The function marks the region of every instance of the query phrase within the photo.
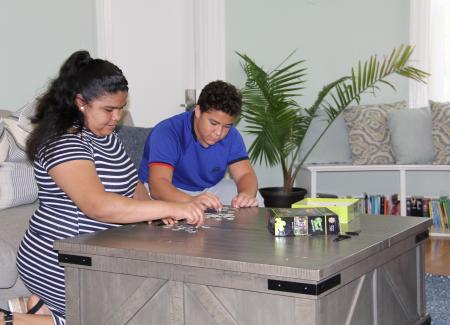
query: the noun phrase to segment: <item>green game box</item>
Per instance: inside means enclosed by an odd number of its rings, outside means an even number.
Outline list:
[[[316,208],[323,207],[328,209],[332,211],[338,215],[340,223],[348,223],[353,220],[355,216],[359,214],[359,199],[353,198],[307,198],[293,204],[291,208]]]

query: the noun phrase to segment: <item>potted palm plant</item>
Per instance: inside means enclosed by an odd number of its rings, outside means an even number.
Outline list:
[[[407,64],[413,51],[413,47],[402,45],[380,61],[375,55],[370,57],[365,63],[359,62],[357,67],[352,69],[350,74],[326,85],[320,90],[314,103],[309,107],[302,106],[296,99],[304,88],[306,69],[304,65],[304,59],[288,63],[292,53],[279,65],[271,71],[266,71],[246,54],[237,53],[243,61],[242,66],[247,78],[245,85],[242,90],[243,102],[242,118],[246,123],[243,131],[255,137],[249,148],[249,155],[252,162],[259,162],[271,167],[280,165],[283,176],[283,187],[260,188],[260,191],[265,200],[266,206],[279,207],[290,207],[291,203],[295,202],[304,197],[306,190],[294,187],[294,181],[304,163],[323,135],[335,119],[352,103],[359,103],[362,95],[366,93],[375,93],[381,84],[385,84],[395,89],[394,85],[385,79],[389,76],[394,74],[424,82],[428,74]],[[297,159],[302,142],[312,120],[317,114],[319,109],[325,110],[327,118],[327,126],[300,161]],[[278,203],[267,198],[268,195],[282,200]]]

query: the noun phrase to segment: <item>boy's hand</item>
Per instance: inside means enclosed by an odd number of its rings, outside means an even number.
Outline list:
[[[241,192],[231,200],[231,205],[233,208],[250,207],[256,207],[258,206],[258,202],[256,198],[257,197],[251,196],[243,192]]]

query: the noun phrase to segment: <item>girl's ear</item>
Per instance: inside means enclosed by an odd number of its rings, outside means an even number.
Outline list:
[[[81,94],[77,94],[75,98],[75,103],[76,105],[79,109],[87,104],[85,100],[84,99]]]

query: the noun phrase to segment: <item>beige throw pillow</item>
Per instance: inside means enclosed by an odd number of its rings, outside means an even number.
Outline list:
[[[433,164],[445,165],[450,164],[450,102],[436,102],[430,101],[431,112],[432,116],[432,129],[433,145],[435,153],[435,158]]]
[[[405,100],[391,104],[379,104],[349,107],[343,111],[345,121],[348,129],[350,146],[351,146],[353,164],[359,165],[382,164],[391,164],[396,163],[390,141],[390,136],[387,118],[388,112],[407,108]]]

